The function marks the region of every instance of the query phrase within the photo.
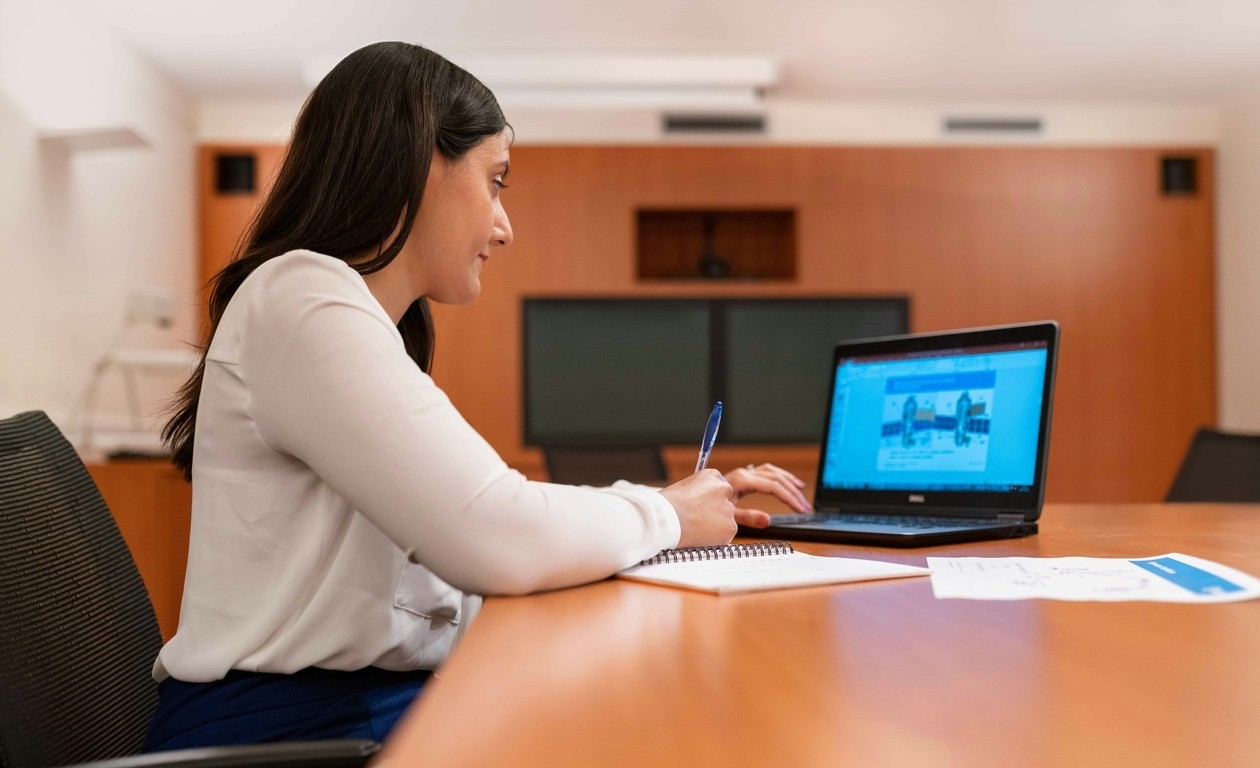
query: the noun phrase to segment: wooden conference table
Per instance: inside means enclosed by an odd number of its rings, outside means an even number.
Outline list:
[[[1260,600],[1214,605],[935,600],[927,578],[720,597],[618,580],[525,598],[490,599],[441,673],[401,723],[377,764],[392,766],[1121,766],[1260,765]],[[905,551],[869,547],[798,544],[800,550],[925,565],[925,555],[1144,557],[1172,552],[1201,556],[1260,576],[1260,506],[1192,505],[1056,505],[1046,508],[1039,536]]]

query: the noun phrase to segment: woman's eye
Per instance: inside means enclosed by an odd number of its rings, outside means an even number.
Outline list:
[[[494,177],[493,182],[496,186],[500,190],[508,188],[508,185],[504,183],[502,177]]]

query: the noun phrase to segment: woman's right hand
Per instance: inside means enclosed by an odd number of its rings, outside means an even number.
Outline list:
[[[714,469],[705,469],[663,489],[661,493],[675,509],[681,526],[681,535],[677,547],[709,546],[727,544],[732,540],[737,530],[735,518],[735,492],[720,472]]]

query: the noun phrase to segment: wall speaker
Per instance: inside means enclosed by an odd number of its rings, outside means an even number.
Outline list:
[[[1197,159],[1193,157],[1181,157],[1167,156],[1162,159],[1162,191],[1164,195],[1173,196],[1191,196],[1197,193]]]
[[[255,190],[255,158],[253,154],[217,154],[216,159],[216,192],[223,194],[252,194]]]

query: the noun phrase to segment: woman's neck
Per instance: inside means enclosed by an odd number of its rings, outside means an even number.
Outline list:
[[[400,322],[404,314],[416,298],[405,280],[391,279],[389,274],[391,265],[382,270],[362,276],[369,290],[389,316],[392,322],[396,325]]]

